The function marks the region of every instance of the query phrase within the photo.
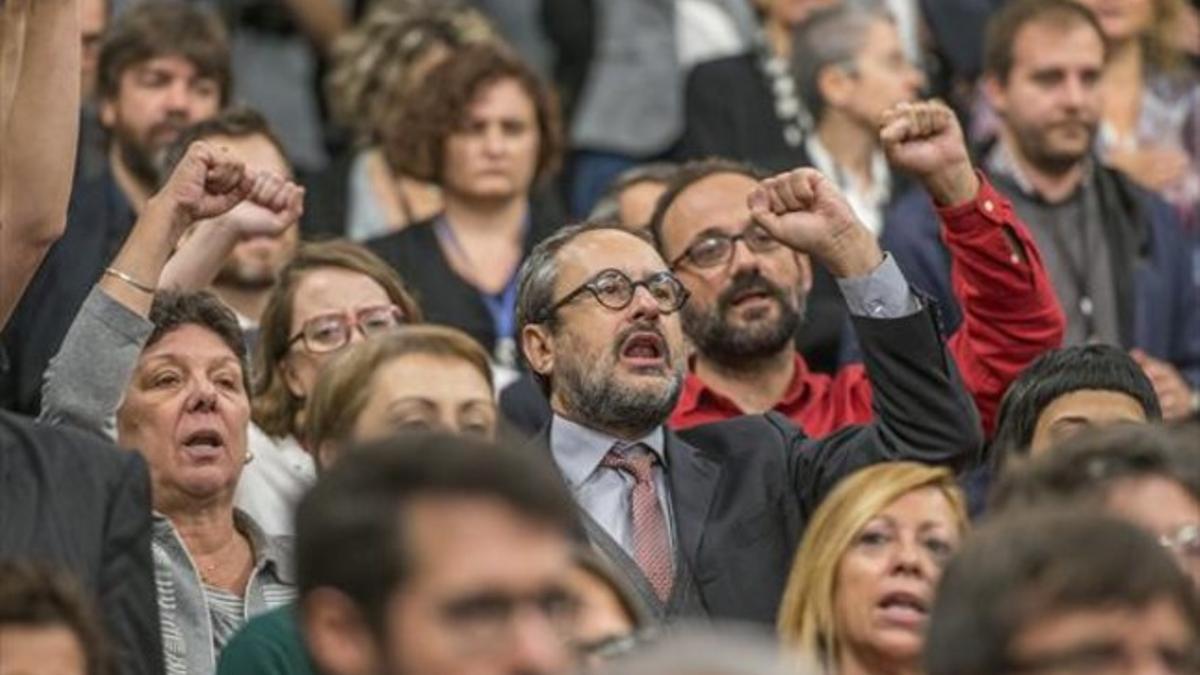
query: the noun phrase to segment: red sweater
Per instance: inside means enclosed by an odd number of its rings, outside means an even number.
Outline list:
[[[1039,355],[1060,345],[1066,323],[1033,238],[1008,202],[980,173],[981,188],[973,202],[938,210],[944,241],[951,255],[951,276],[954,292],[965,311],[961,327],[948,339],[948,347],[979,410],[985,433],[990,436],[1001,397],[1013,379]],[[822,437],[848,425],[867,423],[872,419],[872,387],[862,364],[845,365],[834,376],[810,372],[803,358],[797,354],[792,382],[774,409],[798,423],[809,436]],[[708,387],[695,373],[688,373],[679,402],[669,421],[673,428],[685,428],[745,414],[732,400]],[[1013,243],[1024,253],[1024,260],[1013,252]]]

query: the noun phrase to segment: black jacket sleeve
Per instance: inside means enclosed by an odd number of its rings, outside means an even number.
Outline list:
[[[932,302],[925,301],[923,310],[911,316],[895,319],[852,318],[863,353],[863,361],[872,385],[875,422],[866,426],[850,427],[822,439],[794,439],[788,458],[791,478],[803,512],[808,515],[840,479],[865,466],[884,461],[914,461],[960,469],[979,463],[984,440],[976,409],[945,346]]]

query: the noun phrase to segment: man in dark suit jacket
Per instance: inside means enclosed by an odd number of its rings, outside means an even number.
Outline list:
[[[550,398],[554,418],[542,437],[578,503],[584,530],[629,576],[660,618],[704,615],[773,623],[793,553],[806,521],[825,492],[845,474],[869,463],[898,459],[957,465],[973,462],[982,442],[976,412],[945,349],[932,308],[919,299],[830,182],[811,169],[801,169],[760,182],[749,198],[754,219],[782,242],[815,258],[837,277],[863,344],[864,360],[875,391],[876,424],[844,430],[818,442],[808,439],[780,418],[747,417],[674,434],[663,426],[678,399],[684,371],[685,347],[678,312],[688,295],[650,243],[621,229],[582,226],[564,229],[536,247],[520,273],[518,321],[524,356]]]
[[[121,451],[80,431],[43,426],[0,410],[0,559],[31,560],[57,566],[73,574],[92,593],[117,653],[117,671],[123,675],[156,675],[162,672],[162,653],[151,548],[151,508],[149,479],[144,461],[138,453]]]

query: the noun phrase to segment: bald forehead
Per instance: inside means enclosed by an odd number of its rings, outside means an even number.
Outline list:
[[[581,233],[562,248],[556,257],[559,269],[557,289],[560,293],[574,288],[588,280],[591,276],[605,269],[618,269],[636,280],[648,275],[666,270],[666,265],[655,249],[649,243],[637,236],[619,229],[602,229]]]
[[[662,237],[667,249],[681,246],[698,232],[714,227],[739,229],[749,222],[750,212],[746,202],[749,194],[758,184],[758,180],[743,174],[724,172],[706,176],[681,191],[664,214]]]

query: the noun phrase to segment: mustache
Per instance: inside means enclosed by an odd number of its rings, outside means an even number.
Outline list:
[[[785,290],[757,272],[743,272],[734,277],[729,287],[720,293],[717,299],[719,313],[723,314],[730,309],[738,297],[752,293],[761,293],[781,303],[786,304],[787,298]]]

